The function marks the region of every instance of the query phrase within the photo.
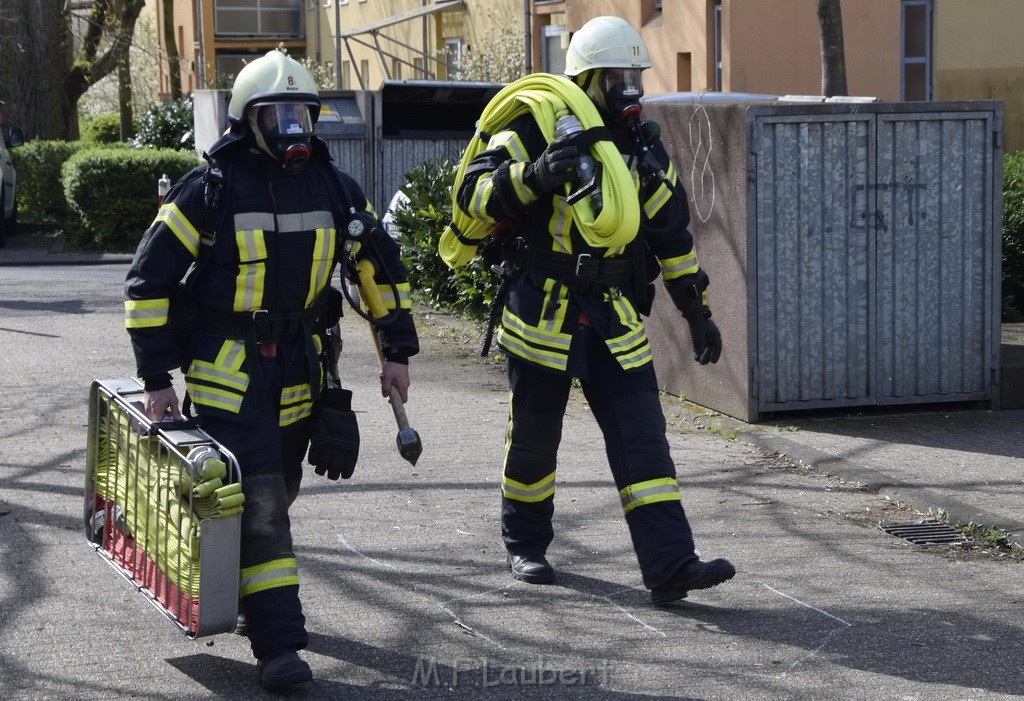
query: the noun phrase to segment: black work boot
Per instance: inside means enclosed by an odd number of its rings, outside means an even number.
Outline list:
[[[527,583],[544,584],[554,582],[554,570],[543,555],[518,555],[509,553],[507,561],[514,577]]]
[[[311,681],[313,677],[310,667],[294,650],[284,650],[273,653],[265,658],[257,661],[257,665],[260,676],[261,687],[268,690],[279,689],[306,682]]]
[[[685,598],[688,591],[713,587],[733,577],[736,573],[735,567],[727,560],[721,558],[706,562],[695,560],[685,565],[665,583],[654,587],[651,591],[651,599],[653,604],[665,604]]]

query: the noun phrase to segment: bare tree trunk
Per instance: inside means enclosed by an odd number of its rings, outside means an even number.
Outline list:
[[[118,95],[120,122],[120,140],[125,143],[135,136],[133,120],[132,87],[130,64],[130,52],[126,52],[118,67]]]
[[[848,93],[840,0],[816,0],[820,34],[822,69],[822,79],[821,84],[822,94],[826,96],[847,95]]]
[[[76,52],[73,63],[63,78],[62,91],[65,99],[61,115],[63,131],[62,137],[70,140],[78,137],[78,102],[91,85],[115,71],[129,51],[137,20],[146,0],[95,0],[95,4],[91,10],[81,48]],[[104,53],[100,53],[101,41],[110,32],[114,36]]]
[[[28,138],[58,138],[62,131],[60,124],[61,102],[60,77],[66,69],[66,44],[62,27],[62,12],[63,0],[1,0],[0,5],[0,98],[6,102],[4,108],[7,124],[21,127]]]
[[[170,99],[175,100],[179,99],[182,95],[180,57],[176,43],[174,12],[174,5],[173,0],[163,0],[163,29],[165,49],[167,53]]]

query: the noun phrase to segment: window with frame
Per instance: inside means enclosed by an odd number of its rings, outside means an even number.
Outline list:
[[[214,0],[214,30],[216,36],[267,36],[300,38],[304,36],[304,22],[302,0]]]
[[[559,24],[543,26],[542,33],[543,39],[541,43],[541,70],[554,74],[563,74],[565,68],[566,50],[563,46],[563,38],[566,32],[566,25]]]
[[[902,61],[901,84],[901,100],[906,101],[930,101],[932,97],[931,68],[932,38],[932,0],[903,0],[901,9],[902,21],[901,53]]]

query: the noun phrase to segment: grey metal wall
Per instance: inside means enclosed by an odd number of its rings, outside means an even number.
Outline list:
[[[723,331],[726,352],[717,367],[697,368],[689,359],[677,313],[662,299],[650,319],[657,371],[667,389],[706,406],[751,422],[777,412],[820,408],[998,399],[1001,172],[1001,104],[992,102],[871,104],[695,103],[667,98],[645,105],[671,136],[665,140],[689,193],[699,260],[712,276],[712,307]],[[718,196],[713,207],[708,207],[706,189],[710,171]],[[736,195],[740,181],[745,182],[746,198]],[[707,133],[694,140],[695,122]],[[658,350],[663,344],[674,351],[667,356]]]
[[[469,141],[468,137],[455,139],[414,137],[410,138],[396,137],[384,137],[379,140],[379,168],[377,178],[376,202],[380,202],[378,212],[382,213],[393,195],[406,181],[405,175],[417,166],[426,162],[448,159],[457,164]]]

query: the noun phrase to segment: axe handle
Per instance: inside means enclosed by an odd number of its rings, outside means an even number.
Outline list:
[[[371,261],[364,259],[356,265],[359,282],[358,289],[371,315],[378,318],[386,315],[387,311],[373,280],[374,268]],[[409,427],[408,421],[401,398],[397,389],[392,386],[389,392],[389,401],[392,407],[399,429],[403,430]],[[381,370],[383,370],[384,358],[373,325],[368,322],[368,326]]]

